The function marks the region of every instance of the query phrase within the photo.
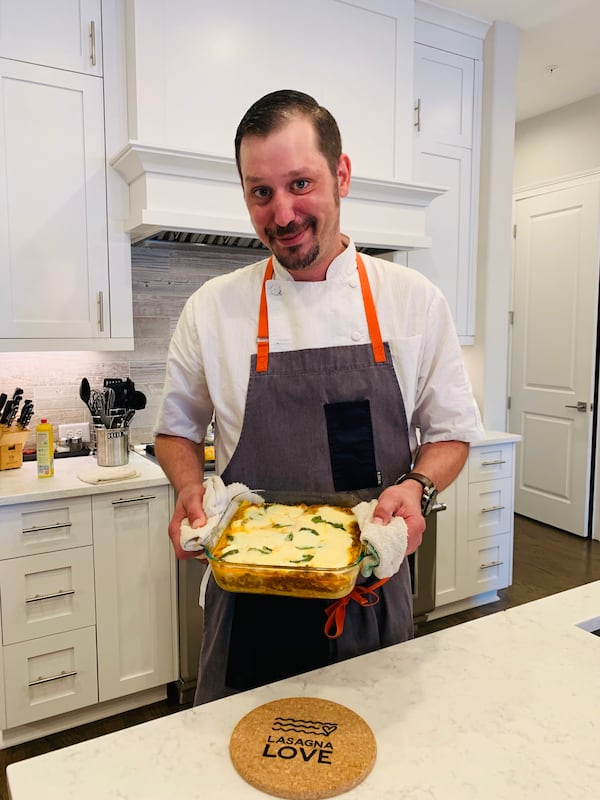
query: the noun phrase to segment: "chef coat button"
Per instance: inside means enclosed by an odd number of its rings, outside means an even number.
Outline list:
[[[269,288],[269,290],[270,294],[274,296],[281,295],[281,287],[279,286],[275,283],[273,283]]]
[[[357,279],[353,278],[351,279],[350,279],[348,283],[349,287],[353,289],[357,288],[359,284]]]
[[[351,339],[356,342],[361,340],[362,338],[361,333],[358,331],[353,331],[351,335]]]

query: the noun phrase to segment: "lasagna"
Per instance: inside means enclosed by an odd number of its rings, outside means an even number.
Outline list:
[[[352,509],[339,506],[271,503],[260,505],[243,501],[219,537],[214,548],[209,549],[214,576],[221,587],[229,590],[317,597],[339,597],[353,588],[362,549],[358,523]]]

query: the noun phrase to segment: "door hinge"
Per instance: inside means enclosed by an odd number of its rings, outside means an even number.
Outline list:
[[[513,325],[514,323],[514,310],[513,312],[512,310],[508,312],[508,315],[509,325]]]
[[[513,238],[516,239],[517,235],[517,223],[513,224]]]
[[[507,410],[511,410],[511,398],[512,397],[508,396],[507,401]]]

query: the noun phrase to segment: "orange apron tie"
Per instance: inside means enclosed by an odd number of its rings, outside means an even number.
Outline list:
[[[267,281],[271,280],[274,272],[272,256],[268,261],[265,271],[262,287],[260,300],[257,339],[257,351],[256,372],[266,372],[268,368],[269,350],[269,341],[268,316],[266,296],[266,285]]]
[[[386,356],[374,301],[363,260],[357,252],[357,267],[365,311],[368,329],[373,351],[374,359],[376,363],[386,362]],[[266,282],[272,279],[274,272],[272,256],[268,261],[263,280],[260,300],[257,336],[257,349],[256,372],[264,372],[268,371],[269,349],[269,339],[268,316],[266,293]]]
[[[331,639],[337,639],[343,632],[346,613],[346,607],[351,600],[358,602],[361,606],[366,607],[375,605],[380,601],[380,596],[375,590],[379,588],[389,580],[389,578],[380,579],[380,580],[368,587],[360,585],[355,587],[349,594],[333,602],[325,608],[325,613],[327,617],[324,630],[326,636]]]

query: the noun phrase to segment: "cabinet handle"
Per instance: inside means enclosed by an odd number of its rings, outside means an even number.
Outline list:
[[[91,19],[89,28],[90,56],[90,62],[92,66],[96,66],[96,46],[95,25],[95,21]]]
[[[98,327],[100,332],[104,332],[104,312],[103,291],[99,291],[97,296],[98,312]]]
[[[501,561],[493,561],[485,564],[481,564],[480,566],[480,570],[483,570],[488,568],[502,565],[505,562]]]
[[[68,672],[63,670],[60,674],[44,678],[40,677],[36,680],[28,684],[29,687],[33,687],[39,685],[53,681],[58,680],[69,677],[77,676],[77,671],[70,671]]]
[[[112,505],[117,505],[131,503],[140,502],[142,501],[156,499],[156,496],[145,496],[143,495],[136,498],[128,498],[112,501]]]
[[[416,118],[413,124],[417,131],[417,132],[421,132],[421,98],[418,98],[414,107],[414,110],[416,114]]]
[[[57,592],[52,594],[40,595],[36,595],[30,598],[26,598],[25,603],[33,603],[49,599],[53,599],[67,596],[76,594],[74,590],[68,590],[66,591],[60,590]]]
[[[57,530],[63,528],[67,528],[72,526],[71,521],[66,523],[57,523],[52,525],[42,526],[34,526],[30,528],[23,529],[22,532],[23,535],[29,535],[37,533],[42,531],[53,530]]]
[[[481,466],[485,466],[498,465],[506,463],[506,460],[502,459],[497,459],[495,460],[485,461],[481,462]]]
[[[495,511],[504,509],[506,507],[503,505],[494,505],[496,506],[486,507],[481,509],[481,513],[489,513]]]

